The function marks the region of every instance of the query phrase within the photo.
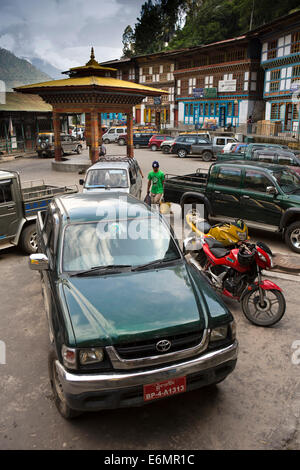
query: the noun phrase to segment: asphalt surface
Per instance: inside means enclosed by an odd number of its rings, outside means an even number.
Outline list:
[[[236,369],[224,382],[214,389],[203,389],[151,404],[141,408],[106,411],[84,415],[75,421],[67,422],[57,412],[54,404],[48,379],[47,356],[49,344],[48,329],[41,296],[39,275],[28,269],[26,256],[15,248],[0,252],[0,340],[6,343],[6,365],[0,365],[0,449],[119,449],[123,450],[138,449],[156,450],[203,449],[300,449],[299,419],[300,403],[300,354],[294,347],[300,339],[299,304],[298,293],[300,285],[296,276],[289,279],[272,279],[283,288],[287,303],[286,315],[274,328],[258,328],[248,322],[237,303],[226,301],[236,319],[238,339],[240,344],[239,357]],[[18,160],[0,165],[4,169],[19,169],[22,180],[43,178],[48,183],[65,185],[77,183],[80,175],[51,172],[51,161],[32,158]],[[168,173],[189,173],[200,167],[206,169],[208,165],[195,160],[178,158],[138,149],[136,156],[146,176],[154,159],[160,161],[162,170]],[[282,253],[289,253],[282,241],[262,232],[261,239],[272,245],[272,249]],[[109,153],[125,153],[125,149],[110,145],[108,149]]]

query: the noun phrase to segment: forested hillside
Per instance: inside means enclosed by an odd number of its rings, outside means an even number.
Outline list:
[[[299,0],[174,0],[147,0],[142,6],[140,16],[134,26],[128,25],[124,32],[123,39],[123,55],[129,57],[135,55],[151,53],[169,49],[175,49],[209,43],[237,36],[300,8]]]
[[[36,83],[44,81],[50,80],[50,77],[46,74],[42,72],[35,67],[26,60],[17,58],[13,53],[5,49],[0,48],[0,80],[5,82],[7,91],[11,91],[13,87],[15,87],[31,83]]]

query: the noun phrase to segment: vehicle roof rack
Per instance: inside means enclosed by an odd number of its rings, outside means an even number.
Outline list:
[[[125,156],[119,155],[114,156],[112,155],[107,155],[99,158],[99,160],[95,163],[98,163],[102,161],[106,162],[119,161],[125,162],[134,160],[135,159],[133,156],[133,158]]]

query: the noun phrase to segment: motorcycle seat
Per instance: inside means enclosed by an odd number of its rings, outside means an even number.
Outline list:
[[[209,237],[208,236],[205,240],[209,247],[213,255],[217,258],[221,258],[229,254],[230,252],[230,250],[224,247],[222,243],[213,238]]]

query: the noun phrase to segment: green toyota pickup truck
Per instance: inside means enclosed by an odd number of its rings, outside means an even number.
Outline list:
[[[164,187],[164,201],[181,204],[183,214],[188,205],[196,206],[198,204],[204,206],[204,216],[213,220],[232,221],[238,218],[242,218],[248,226],[281,233],[287,245],[295,252],[300,253],[300,177],[292,168],[279,165],[246,161],[226,161],[212,164],[207,174],[199,172],[183,176],[167,175]]]
[[[58,197],[53,199],[46,213],[39,213],[37,222],[39,253],[30,256],[30,269],[39,270],[42,276],[42,288],[49,325],[51,346],[49,353],[49,375],[57,408],[64,418],[73,418],[80,412],[140,405],[222,381],[234,369],[237,358],[237,346],[233,316],[199,271],[186,260],[167,224],[162,217],[136,198],[119,193],[100,193]]]

